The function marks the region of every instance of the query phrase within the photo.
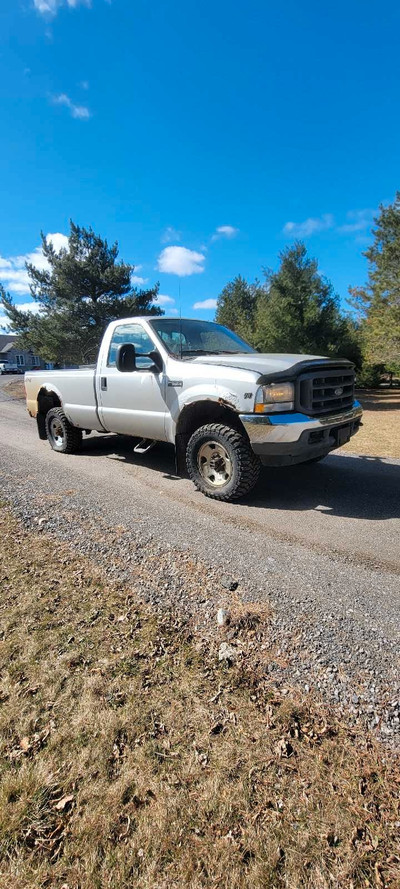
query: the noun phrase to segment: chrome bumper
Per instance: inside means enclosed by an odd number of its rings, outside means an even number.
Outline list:
[[[327,453],[340,445],[334,431],[341,426],[350,426],[349,435],[354,434],[357,430],[362,413],[361,406],[356,400],[351,409],[339,414],[318,418],[299,413],[261,415],[257,414],[243,414],[239,415],[254,451],[262,457],[277,458],[277,462],[300,462],[316,455]]]

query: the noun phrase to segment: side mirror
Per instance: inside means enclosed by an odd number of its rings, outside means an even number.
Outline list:
[[[163,362],[161,354],[156,350],[154,350],[149,353],[149,357],[153,363],[157,371],[160,372],[163,370]]]
[[[136,370],[136,355],[135,346],[130,343],[120,344],[117,350],[116,359],[116,367],[121,372],[132,372]]]

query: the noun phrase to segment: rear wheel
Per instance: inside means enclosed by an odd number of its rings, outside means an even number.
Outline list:
[[[195,485],[202,493],[211,498],[226,501],[236,500],[248,493],[254,486],[258,480],[260,469],[260,462],[258,458],[253,452],[249,443],[245,436],[233,428],[219,424],[209,424],[196,430],[191,437],[187,446],[186,457],[188,473]]]
[[[47,412],[45,422],[46,436],[53,450],[64,453],[75,453],[80,450],[82,442],[82,431],[71,424],[66,417],[62,408],[56,407],[51,409]]]

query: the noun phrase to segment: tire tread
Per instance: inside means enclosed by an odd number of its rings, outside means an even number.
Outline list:
[[[79,452],[81,450],[82,440],[82,431],[71,424],[68,420],[62,408],[60,406],[55,408],[51,408],[46,415],[45,424],[47,437],[51,445],[48,429],[49,421],[49,415],[56,415],[64,423],[66,438],[66,447],[61,451],[56,452],[70,454]]]
[[[196,487],[207,497],[226,502],[239,499],[251,491],[257,482],[261,468],[259,459],[253,452],[249,443],[242,433],[231,427],[216,423],[200,426],[193,434],[190,439],[187,450],[187,467],[189,475]],[[216,434],[222,436],[227,439],[235,451],[239,465],[238,481],[234,490],[227,493],[215,491],[202,484],[201,480],[194,477],[191,457],[193,449],[199,439],[203,439],[205,435],[209,435],[211,439]]]

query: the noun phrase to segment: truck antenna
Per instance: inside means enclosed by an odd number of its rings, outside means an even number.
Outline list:
[[[181,288],[180,281],[178,285],[179,301],[179,305],[180,327],[180,358],[182,361],[182,317],[181,296]]]

